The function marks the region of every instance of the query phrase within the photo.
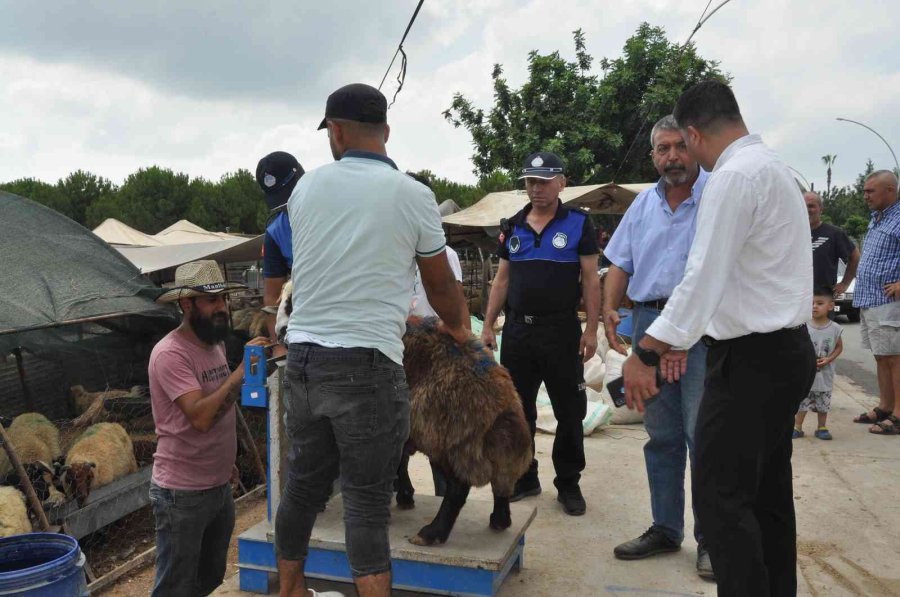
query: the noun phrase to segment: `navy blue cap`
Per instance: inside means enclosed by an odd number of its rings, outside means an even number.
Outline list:
[[[291,195],[296,184],[300,178],[304,174],[304,170],[298,161],[292,154],[281,151],[276,151],[265,156],[259,161],[256,172],[256,181],[265,194],[266,203],[270,210],[277,209],[286,204]]]
[[[372,124],[386,123],[387,102],[385,97],[378,89],[365,84],[357,83],[344,86],[329,95],[326,105],[325,116],[317,130],[326,129],[326,121],[332,118]]]
[[[564,174],[564,165],[562,159],[554,153],[548,152],[537,152],[530,155],[525,159],[519,179],[528,178],[538,178],[548,180]]]

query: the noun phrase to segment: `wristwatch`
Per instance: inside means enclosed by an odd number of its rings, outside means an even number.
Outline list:
[[[649,367],[657,368],[660,364],[660,355],[654,351],[641,348],[639,345],[635,344],[633,350],[643,364]]]

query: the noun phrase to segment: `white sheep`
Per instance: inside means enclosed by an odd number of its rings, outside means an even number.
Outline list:
[[[65,465],[62,469],[66,494],[70,496],[74,495],[78,501],[79,506],[83,506],[91,490],[104,486],[117,479],[137,471],[137,465],[131,440],[124,428],[117,423],[98,423],[90,427],[76,439],[66,456]]]
[[[33,530],[28,514],[25,503],[25,499],[21,492],[14,487],[6,486],[0,486],[0,537],[8,537],[13,535],[29,533]]]
[[[56,505],[64,502],[64,497],[55,487],[55,477],[52,466],[54,462],[61,458],[59,432],[55,425],[39,412],[23,413],[14,419],[7,432],[10,442],[15,449],[21,463],[35,490],[38,499]],[[11,465],[5,450],[0,449],[0,480],[10,485],[19,485],[21,481]]]

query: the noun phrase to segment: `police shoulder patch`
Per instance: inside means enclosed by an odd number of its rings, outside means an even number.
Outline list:
[[[521,244],[519,237],[515,235],[510,238],[509,243],[509,250],[511,253],[515,253],[519,251]]]

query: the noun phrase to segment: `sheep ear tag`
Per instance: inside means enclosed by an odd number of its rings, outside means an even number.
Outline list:
[[[244,381],[241,391],[241,406],[265,408],[268,406],[266,381],[266,371],[267,371],[264,347],[247,345],[244,354]]]

